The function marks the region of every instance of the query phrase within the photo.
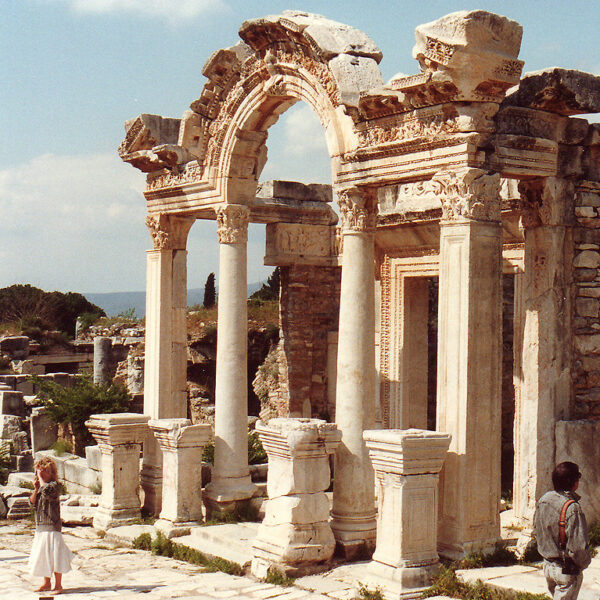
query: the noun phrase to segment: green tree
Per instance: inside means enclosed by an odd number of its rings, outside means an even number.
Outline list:
[[[250,299],[263,301],[274,300],[279,300],[280,282],[280,267],[276,267],[267,280],[259,290],[250,295]]]
[[[204,291],[203,306],[206,308],[210,308],[214,306],[216,302],[215,276],[215,275],[212,271],[208,276],[205,284]]]
[[[65,426],[70,425],[74,436],[83,441],[83,445],[89,445],[95,442],[84,424],[92,414],[104,414],[126,412],[129,405],[129,396],[124,386],[113,384],[106,384],[100,385],[94,384],[91,375],[84,375],[77,378],[72,387],[65,387],[52,381],[33,376],[31,379],[38,391],[39,404],[46,407],[48,416],[56,423]]]

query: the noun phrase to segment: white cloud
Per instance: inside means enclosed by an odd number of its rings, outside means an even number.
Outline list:
[[[59,156],[49,154],[35,157],[30,162],[0,171],[0,210],[3,217],[0,223],[0,237],[3,253],[0,269],[0,287],[18,283],[31,283],[47,289],[93,290],[114,287],[122,278],[126,289],[130,280],[144,281],[144,251],[149,245],[149,238],[144,226],[145,202],[143,197],[144,177],[140,172],[121,162],[116,154],[103,154],[88,156]]]
[[[97,14],[118,13],[129,13],[152,18],[162,18],[172,23],[180,22],[185,20],[192,19],[210,12],[216,12],[224,9],[227,5],[221,0],[57,0],[69,5],[71,9],[79,13]]]
[[[269,129],[268,148],[268,160],[261,176],[262,181],[273,179],[300,181],[306,183],[331,183],[331,177],[330,160],[325,139],[325,132],[317,116],[309,106],[303,103],[298,103],[281,116],[280,120]]]

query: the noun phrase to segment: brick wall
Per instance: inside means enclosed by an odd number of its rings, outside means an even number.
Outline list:
[[[276,402],[278,416],[305,416],[309,408],[311,417],[327,418],[327,333],[338,330],[340,285],[341,269],[335,267],[291,266],[281,268],[280,324],[281,328],[281,351],[278,358],[280,383]]]
[[[575,388],[575,396],[574,419],[593,419],[600,420],[600,242],[600,182],[587,181],[581,183],[578,187],[575,199],[575,210],[576,224],[574,228],[575,249],[573,266],[574,270],[573,292],[575,304],[574,329],[574,363],[573,376]]]

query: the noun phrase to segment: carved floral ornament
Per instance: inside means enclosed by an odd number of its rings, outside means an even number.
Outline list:
[[[246,243],[248,236],[248,227],[250,212],[248,207],[240,205],[226,205],[216,208],[217,233],[219,243],[224,244]]]
[[[154,250],[182,250],[186,248],[187,236],[191,227],[196,219],[188,217],[176,217],[160,213],[147,215],[145,222],[152,238]]]
[[[374,199],[374,194],[369,190],[360,190],[354,189],[338,192],[338,201],[341,217],[341,229],[342,233],[370,233],[374,232],[376,223],[376,211]]]
[[[436,173],[432,179],[403,185],[402,190],[402,195],[416,198],[429,196],[439,199],[442,205],[442,220],[453,221],[465,219],[487,221],[500,221],[501,202],[500,193],[500,177],[498,173],[489,174],[480,169],[471,168],[457,171],[446,170]]]

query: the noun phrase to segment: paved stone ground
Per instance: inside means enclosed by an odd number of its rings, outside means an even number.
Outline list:
[[[63,529],[66,543],[75,554],[72,571],[64,575],[65,599],[79,600],[147,598],[152,600],[178,598],[194,599],[285,600],[307,599],[322,600],[346,600],[357,597],[354,581],[364,570],[365,564],[341,567],[334,578],[316,576],[303,578],[302,582],[292,587],[284,587],[267,584],[245,577],[237,577],[218,572],[209,574],[201,567],[110,543],[98,537],[90,526]],[[45,593],[32,592],[42,581],[29,575],[27,571],[27,560],[33,536],[32,522],[27,521],[0,521],[0,600],[35,600],[46,597]]]

